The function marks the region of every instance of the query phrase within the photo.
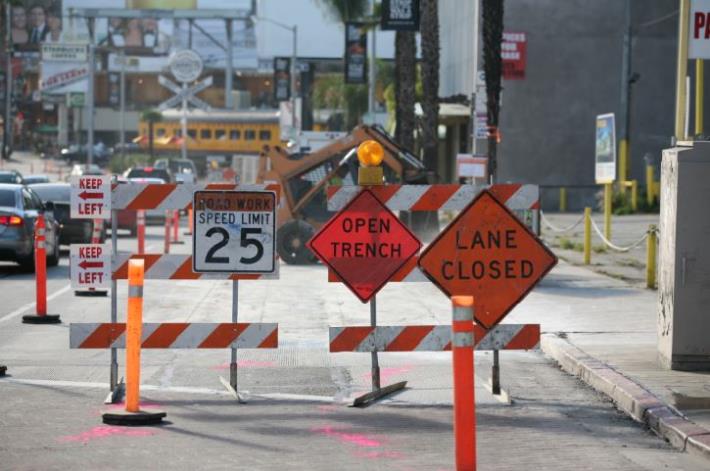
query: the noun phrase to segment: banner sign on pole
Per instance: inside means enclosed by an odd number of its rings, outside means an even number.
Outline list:
[[[362,84],[367,83],[367,35],[365,25],[360,22],[345,22],[345,82],[351,84]]]
[[[688,31],[689,36],[688,49],[688,59],[710,59],[710,0],[691,0]]]
[[[595,161],[595,179],[597,184],[604,184],[614,182],[616,178],[616,149],[615,126],[615,117],[613,113],[598,115],[596,119]]]
[[[527,41],[525,32],[503,32],[503,37],[501,45],[502,71],[503,79],[508,80],[525,79],[526,55]]]
[[[383,0],[381,4],[381,30],[419,31],[420,17],[420,0]]]
[[[291,80],[290,76],[291,60],[290,58],[282,57],[275,57],[273,66],[274,70],[273,84],[274,86],[274,100],[277,102],[289,100],[291,95]]]

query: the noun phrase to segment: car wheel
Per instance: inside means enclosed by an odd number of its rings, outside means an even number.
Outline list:
[[[278,230],[277,237],[277,251],[280,257],[288,264],[301,265],[311,264],[315,263],[317,259],[306,245],[306,243],[315,233],[315,228],[303,220],[294,220],[285,224]]]
[[[27,257],[22,257],[17,259],[17,261],[23,271],[29,272],[31,273],[35,271],[34,249]]]

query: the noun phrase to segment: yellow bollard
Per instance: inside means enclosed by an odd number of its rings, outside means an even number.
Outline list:
[[[638,208],[638,181],[636,180],[632,180],[631,183],[631,205],[633,212],[637,212]]]
[[[619,143],[619,180],[621,183],[620,187],[622,191],[622,194],[626,194],[626,190],[624,184],[627,180],[628,168],[628,154],[629,148],[627,139],[621,139]]]
[[[604,185],[604,235],[606,239],[611,240],[611,224],[612,202],[613,191],[611,182]]]
[[[656,225],[650,225],[649,230],[649,234],[647,240],[647,259],[646,276],[647,288],[651,289],[655,289],[656,285],[656,235]]]
[[[567,210],[567,195],[566,188],[564,187],[560,187],[559,202],[559,211],[562,212],[566,212]]]
[[[140,362],[142,329],[142,317],[144,266],[144,260],[129,260],[129,277],[128,307],[126,333],[126,411],[135,413],[139,411]]]
[[[651,165],[646,165],[646,182],[647,202],[649,207],[653,205],[655,197],[654,171],[654,167]]]
[[[588,266],[591,262],[591,207],[585,207],[584,212],[584,264]]]

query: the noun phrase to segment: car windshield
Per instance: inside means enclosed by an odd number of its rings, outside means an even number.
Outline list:
[[[16,196],[17,192],[13,190],[4,189],[0,189],[0,207],[16,207]]]
[[[44,202],[48,201],[57,202],[69,202],[70,198],[70,185],[31,185],[32,190],[35,191]]]
[[[17,183],[17,175],[13,173],[0,173],[0,183]]]

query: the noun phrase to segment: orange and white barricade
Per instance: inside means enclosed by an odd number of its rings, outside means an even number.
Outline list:
[[[380,387],[379,370],[376,353],[383,352],[426,351],[451,351],[451,326],[418,325],[414,326],[376,326],[376,304],[371,301],[371,319],[375,320],[371,326],[343,327],[330,327],[330,352],[368,352],[373,355],[372,392],[355,399],[354,405],[362,405],[402,388],[407,384],[405,380],[386,387]],[[531,226],[536,230],[539,220],[539,189],[538,185],[520,184],[469,185],[454,184],[396,185],[367,186],[369,190],[392,211],[459,211],[465,209],[483,189],[488,189],[511,210],[518,213],[532,212]],[[528,350],[538,348],[540,339],[540,324],[499,324],[488,330],[478,324],[474,326],[475,350],[492,350],[494,354],[493,385],[499,384],[498,350]],[[330,186],[328,190],[328,210],[338,211],[346,206],[364,187],[358,186]],[[410,258],[387,282],[430,282],[417,266],[418,256]],[[342,282],[337,274],[329,269],[328,282]]]
[[[118,252],[116,233],[117,219],[116,212],[122,210],[158,210],[167,212],[165,216],[192,209],[193,192],[207,190],[274,191],[279,196],[280,186],[273,184],[265,185],[205,184],[158,184],[130,182],[112,184],[112,265],[111,316],[109,324],[70,324],[70,347],[75,348],[109,348],[111,352],[110,381],[111,392],[110,401],[117,401],[122,389],[118,382],[117,348],[123,348],[126,324],[117,323],[117,281],[128,279],[130,260],[142,260],[144,280],[192,280],[223,279],[232,281],[232,323],[176,323],[142,324],[142,348],[227,348],[231,350],[230,381],[221,380],[234,397],[241,400],[237,390],[237,348],[278,348],[278,324],[238,323],[238,280],[279,279],[278,262],[274,273],[266,274],[197,273],[192,271],[192,256],[188,254],[161,254]],[[166,228],[166,243],[170,239]]]

